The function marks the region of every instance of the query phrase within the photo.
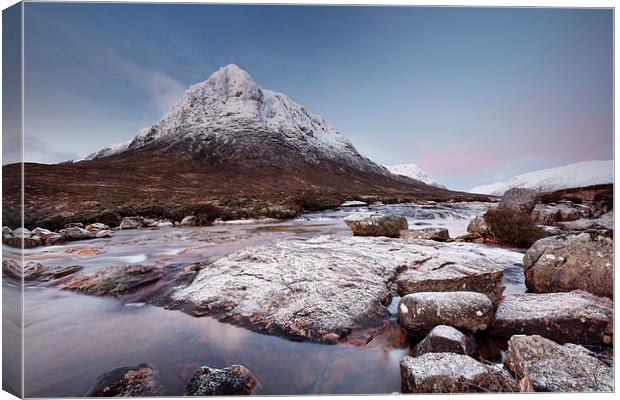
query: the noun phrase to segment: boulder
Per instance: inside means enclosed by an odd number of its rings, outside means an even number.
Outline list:
[[[59,233],[51,233],[51,234],[43,236],[42,240],[45,246],[59,245],[65,243],[67,238],[63,235]]]
[[[527,214],[531,214],[538,200],[537,197],[537,192],[531,189],[519,188],[511,188],[505,192],[500,201],[497,208],[500,210],[508,210],[518,214],[520,213]]]
[[[398,307],[398,320],[401,326],[412,336],[417,336],[428,332],[438,325],[448,325],[473,332],[485,330],[490,326],[493,315],[493,304],[486,295],[474,292],[426,292],[406,295],[400,301]]]
[[[126,266],[110,267],[91,272],[80,274],[59,285],[58,288],[62,290],[74,290],[86,294],[101,296],[105,295],[120,296],[146,285],[153,283],[161,279],[163,274],[162,268],[151,266],[130,265]]]
[[[124,218],[123,218],[118,228],[122,230],[137,229],[142,228],[143,226],[143,219],[140,217],[126,217]]]
[[[542,335],[557,342],[588,343],[610,343],[613,332],[613,304],[611,300],[581,291],[575,291],[564,293],[551,293],[539,294],[535,293],[517,294],[505,296],[496,309],[494,321],[490,333],[500,336],[508,337],[519,334],[534,335]]]
[[[508,349],[505,355],[504,365],[518,379],[521,390],[529,392],[582,392],[603,391],[610,392],[614,391],[613,369],[597,359],[591,352],[581,346],[570,344],[562,346],[555,342],[538,335],[529,336],[515,335],[508,342]]]
[[[43,228],[37,227],[32,232],[33,235],[36,235],[40,237],[44,237],[53,233],[55,233],[51,231]]]
[[[400,367],[402,382],[402,391],[406,393],[456,393],[479,392],[513,392],[519,389],[517,382],[505,371],[500,368],[484,364],[466,355],[451,353],[427,353],[417,357],[405,356],[400,362]]]
[[[580,289],[601,296],[613,297],[613,276],[614,272],[613,247],[613,240],[608,237],[586,233],[576,234],[550,237],[539,240],[526,252],[523,262],[525,281],[529,291],[538,293],[563,292]]]
[[[586,218],[582,218],[577,220],[564,222],[558,222],[556,225],[563,229],[568,231],[591,230],[607,230],[614,229],[614,220],[613,216],[614,214],[613,210],[603,214],[597,218],[591,219]]]
[[[499,301],[505,287],[502,282],[503,268],[484,258],[480,257],[473,259],[446,256],[446,254],[420,263],[413,268],[409,268],[399,275],[396,280],[398,294],[402,296],[413,293],[426,292],[444,292],[465,291],[478,292],[487,295],[493,303]]]
[[[4,226],[2,229],[2,235],[3,239],[11,237],[13,237],[12,229],[7,226]]]
[[[94,238],[94,234],[82,228],[75,226],[60,230],[59,233],[63,235],[65,239],[70,241],[77,240],[82,240]]]
[[[384,236],[396,238],[400,237],[400,231],[408,229],[407,218],[400,216],[384,215],[363,213],[359,213],[344,218],[344,222],[351,230],[354,236]]]
[[[255,394],[260,385],[257,380],[248,369],[240,365],[234,365],[229,367],[221,369],[217,369],[204,366],[199,369],[193,376],[188,384],[184,396],[225,396],[229,395],[234,396]]]
[[[463,354],[471,356],[476,353],[476,343],[474,339],[471,335],[466,335],[452,327],[444,325],[439,325],[432,329],[426,337],[421,342],[417,344],[413,352],[413,356],[419,356],[426,353],[450,353]]]
[[[339,207],[361,207],[368,206],[368,203],[362,201],[350,200],[351,201],[346,201],[342,203]]]
[[[105,230],[110,230],[110,228],[108,225],[101,223],[94,223],[86,226],[85,229],[90,232],[95,233]]]
[[[95,237],[98,238],[108,238],[112,236],[112,231],[110,230],[100,230],[95,233]]]
[[[197,222],[197,220],[196,216],[192,215],[188,215],[183,218],[180,223],[181,226],[195,226]]]
[[[29,238],[32,234],[33,233],[29,230],[25,228],[21,227],[18,228],[12,231],[12,236],[16,238]]]
[[[400,233],[400,237],[404,239],[414,239],[431,240],[445,242],[450,238],[449,233],[447,228],[423,228],[425,229],[402,230]]]
[[[157,370],[151,363],[145,363],[132,367],[122,367],[103,374],[98,377],[85,395],[85,397],[137,397],[160,396],[165,394],[163,388],[159,380],[159,375]]]
[[[80,266],[45,266],[39,263],[30,261],[26,263],[23,269],[21,268],[21,264],[15,260],[5,259],[2,263],[3,276],[16,280],[20,280],[29,281],[46,282],[62,278],[77,272],[84,268]]]
[[[535,223],[543,225],[553,225],[558,222],[569,221],[573,221],[590,215],[590,210],[586,207],[580,205],[576,205],[570,202],[561,202],[563,203],[540,204],[536,204],[531,215]]]

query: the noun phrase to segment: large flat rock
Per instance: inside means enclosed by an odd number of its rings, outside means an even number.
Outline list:
[[[504,364],[518,379],[522,391],[553,392],[579,392],[602,391],[614,391],[613,369],[597,359],[594,355],[582,346],[571,344],[562,346],[550,340],[538,335],[530,336],[516,335],[510,338]]]
[[[389,315],[386,305],[391,301],[390,286],[401,271],[416,267],[445,253],[447,248],[455,261],[460,257],[470,260],[484,257],[465,248],[437,247],[430,242],[404,240],[381,237],[351,237],[327,235],[305,240],[285,240],[269,246],[254,247],[239,251],[205,266],[189,286],[176,291],[172,297],[179,307],[190,308],[195,315],[211,314],[219,319],[248,326],[253,329],[287,336],[320,341],[332,341],[342,339],[352,331],[381,326]]]
[[[575,291],[563,293],[548,293],[542,294],[530,293],[505,296],[498,306],[496,310],[491,333],[501,336],[509,337],[516,334],[540,335],[559,342],[586,343],[610,343],[613,332],[613,303],[608,298],[600,297],[582,291]]]

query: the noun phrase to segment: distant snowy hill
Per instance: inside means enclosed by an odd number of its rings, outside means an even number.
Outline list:
[[[445,186],[439,183],[432,178],[425,172],[415,164],[410,163],[408,164],[404,164],[394,165],[390,166],[386,165],[385,166],[391,173],[408,177],[422,182],[427,184],[441,188],[445,188]]]
[[[472,193],[495,195],[501,195],[509,189],[518,187],[533,189],[540,192],[602,184],[613,183],[613,160],[607,161],[591,161],[581,162],[563,166],[535,171],[518,175],[514,177],[507,182],[499,182],[475,187],[468,191]]]

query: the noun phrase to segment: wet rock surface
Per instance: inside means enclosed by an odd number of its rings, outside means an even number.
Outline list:
[[[91,295],[102,296],[106,295],[119,296],[124,295],[137,288],[151,284],[161,279],[164,275],[164,271],[161,267],[133,265],[127,266],[111,267],[96,271],[84,273],[73,277],[69,280],[62,283],[57,287],[62,290],[72,290]]]
[[[430,292],[474,291],[487,295],[492,302],[498,302],[505,287],[502,282],[503,268],[493,262],[481,257],[475,258],[464,255],[457,256],[453,255],[438,255],[409,268],[397,277],[396,281],[399,294],[403,296],[411,293]]]
[[[223,369],[217,369],[204,366],[199,369],[193,376],[188,384],[184,395],[189,396],[212,396],[235,395],[252,395],[260,386],[257,380],[247,368],[239,365],[234,365]]]
[[[466,355],[451,353],[427,353],[417,357],[405,357],[401,360],[400,365],[402,380],[402,391],[410,393],[456,393],[479,392],[513,392],[519,389],[515,380],[506,372],[498,368],[484,364]]]
[[[66,228],[59,231],[58,233],[62,234],[67,240],[84,240],[93,238],[94,234],[78,226],[71,226]]]
[[[517,378],[522,391],[551,392],[573,392],[614,391],[613,368],[606,365],[593,356],[588,350],[578,345],[568,344],[563,346],[541,336],[537,335],[530,336],[516,335],[510,338],[504,364]]]
[[[601,296],[613,297],[613,242],[611,238],[593,234],[582,233],[577,235],[565,235],[546,238],[537,241],[525,254],[523,264],[526,285],[530,291],[543,293],[548,292],[565,292],[580,289]]]
[[[402,230],[400,233],[400,237],[403,239],[414,239],[431,240],[443,242],[447,241],[450,237],[449,238],[449,233],[447,228],[425,228],[421,229],[416,229]]]
[[[414,336],[424,334],[439,325],[448,325],[473,332],[486,330],[490,325],[493,317],[493,305],[486,295],[474,292],[427,292],[407,295],[402,298],[398,306],[398,320],[400,324],[409,334]]]
[[[385,215],[361,213],[344,218],[344,221],[351,230],[354,236],[384,236],[396,238],[400,237],[400,231],[409,229],[408,228],[407,218],[401,216]]]
[[[496,310],[491,333],[496,335],[508,337],[518,334],[535,335],[543,335],[552,340],[562,343],[568,342],[577,343],[610,343],[613,332],[613,303],[609,299],[581,291],[562,293],[550,293],[540,294],[532,293],[508,295],[500,302]]]
[[[46,282],[62,278],[80,271],[84,268],[80,266],[45,266],[39,263],[33,262],[27,262],[22,270],[20,263],[14,260],[8,259],[2,260],[2,267],[3,277],[18,281],[21,281],[22,277],[24,281],[29,281]]]
[[[415,348],[412,355],[417,356],[427,353],[451,353],[462,354],[472,356],[476,353],[476,343],[473,336],[464,334],[456,329],[452,327],[444,325],[439,325],[432,329],[429,333]]]
[[[163,387],[159,381],[158,371],[152,364],[144,363],[133,367],[122,367],[100,375],[85,395],[85,397],[137,397],[158,396],[165,395]]]

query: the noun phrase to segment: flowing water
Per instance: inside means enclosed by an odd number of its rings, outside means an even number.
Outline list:
[[[346,344],[330,345],[292,341],[288,339],[257,333],[207,317],[196,318],[183,313],[143,304],[127,304],[113,298],[94,297],[33,285],[26,288],[24,296],[25,349],[24,362],[26,397],[82,396],[98,375],[116,368],[150,362],[158,368],[161,381],[169,395],[181,394],[194,371],[200,366],[224,367],[233,364],[242,364],[251,370],[262,384],[259,394],[350,393],[390,393],[400,391],[399,359],[409,351],[409,344],[395,344],[386,337],[375,339],[365,346]],[[425,205],[392,205],[336,209],[325,212],[304,215],[294,220],[262,223],[253,221],[207,227],[165,228],[154,230],[116,231],[112,237],[27,250],[26,258],[47,265],[83,265],[86,271],[113,265],[187,263],[214,259],[251,245],[266,244],[285,238],[303,238],[322,234],[351,235],[342,218],[354,212],[368,211],[407,216],[410,227],[447,227],[452,237],[463,234],[470,219],[483,213],[489,205],[475,202]],[[521,268],[522,253],[511,250],[471,244],[460,244],[505,266],[506,293],[525,292]],[[5,295],[17,290],[4,282]],[[389,308],[395,312],[397,297]]]

